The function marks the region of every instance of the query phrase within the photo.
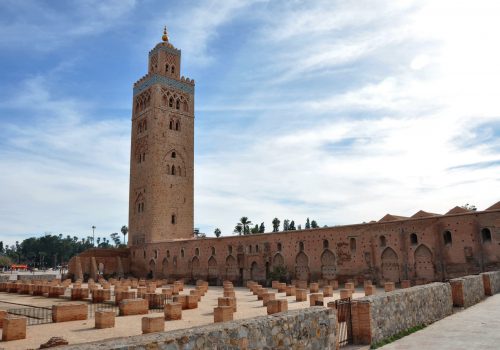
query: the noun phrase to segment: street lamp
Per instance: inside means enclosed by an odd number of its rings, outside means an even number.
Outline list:
[[[95,246],[95,232],[96,226],[93,225],[92,227],[93,233],[93,246]]]

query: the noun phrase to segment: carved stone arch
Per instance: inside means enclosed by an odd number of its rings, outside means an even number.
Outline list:
[[[279,267],[281,266],[285,266],[285,263],[284,258],[282,254],[278,252],[278,253],[275,254],[273,258],[273,268]]]
[[[150,277],[155,278],[157,274],[156,271],[156,263],[154,259],[151,259],[149,263],[149,270],[148,275],[153,275]]]
[[[325,249],[321,256],[321,267],[322,277],[323,279],[332,280],[336,278],[336,261],[334,253],[330,250],[329,249]]]
[[[201,278],[200,260],[199,260],[198,256],[194,256],[191,261],[191,274],[192,278],[196,280]]]
[[[231,255],[228,255],[226,259],[225,265],[226,275],[226,279],[231,281],[235,281],[239,279],[239,274],[237,262],[236,258]]]
[[[414,255],[415,265],[415,274],[417,278],[426,280],[427,281],[433,281],[435,278],[435,270],[434,266],[433,255],[430,249],[425,245],[421,243],[415,251]]]
[[[218,267],[217,266],[217,262],[214,256],[211,256],[208,261],[208,278],[211,279],[215,279],[219,277]]]
[[[400,278],[399,263],[398,256],[396,252],[391,248],[387,247],[383,252],[381,256],[381,262],[382,280],[387,281],[398,282]]]
[[[169,265],[168,258],[165,257],[162,262],[162,274],[164,278],[167,278],[169,275]]]
[[[295,278],[299,280],[303,280],[308,281],[310,272],[309,265],[309,259],[306,254],[302,251],[297,254],[295,261]]]

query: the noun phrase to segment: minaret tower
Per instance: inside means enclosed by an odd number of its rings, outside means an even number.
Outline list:
[[[133,92],[129,212],[129,246],[133,246],[176,239],[193,238],[194,134],[194,81],[180,75],[181,65],[181,52],[170,43],[165,27],[162,40],[149,54],[148,73],[134,84]]]

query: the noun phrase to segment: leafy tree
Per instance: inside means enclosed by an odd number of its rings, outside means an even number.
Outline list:
[[[477,211],[477,207],[475,205],[471,205],[468,203],[467,203],[464,205],[460,207],[470,211]]]
[[[314,220],[312,220],[311,223],[311,228],[317,228],[319,227],[316,221]]]
[[[289,229],[289,225],[290,221],[287,219],[285,219],[283,223],[283,231],[288,231]]]
[[[217,227],[214,231],[215,236],[218,238],[221,236],[221,230],[218,228]]]
[[[8,256],[4,255],[0,255],[0,267],[10,267],[12,265],[12,261]]]
[[[274,218],[272,222],[273,227],[273,231],[271,232],[277,232],[279,231],[280,221],[278,218]]]
[[[98,248],[100,244],[101,237],[97,237],[97,241],[96,239],[97,243]]]
[[[291,230],[296,230],[294,220],[292,220],[289,225],[288,229]]]
[[[0,254],[3,253],[4,253],[4,245],[3,241],[0,241]]]
[[[239,234],[237,235],[242,235],[243,228],[241,224],[237,224],[235,227],[233,232]]]
[[[265,228],[264,223],[263,221],[260,225],[259,229],[259,233],[265,233]]]
[[[241,217],[239,223],[237,223],[237,226],[241,226],[242,228],[242,230],[241,230],[244,235],[246,235],[250,233],[250,230],[249,225],[253,224],[252,223],[248,218],[249,217]]]
[[[115,233],[110,234],[110,236],[114,243],[117,248],[120,244],[121,243],[119,235],[116,231]]]
[[[128,233],[128,227],[125,225],[124,224],[121,228],[121,232],[123,235],[123,241],[125,245],[126,243],[126,236]]]
[[[286,281],[286,278],[288,274],[287,268],[284,266],[277,266],[273,268],[273,269],[269,274],[269,278],[272,280],[276,280],[284,282]]]
[[[251,228],[251,232],[252,234],[256,234],[259,233],[259,226],[257,223],[255,226]]]
[[[310,229],[311,227],[310,221],[309,220],[309,216],[306,220],[305,227],[305,229]]]

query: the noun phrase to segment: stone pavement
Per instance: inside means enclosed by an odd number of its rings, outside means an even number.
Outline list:
[[[500,294],[488,298],[482,302],[434,323],[424,329],[385,346],[379,349],[388,350],[398,350],[419,349],[431,350],[438,349],[442,350],[481,349],[500,349]]]

